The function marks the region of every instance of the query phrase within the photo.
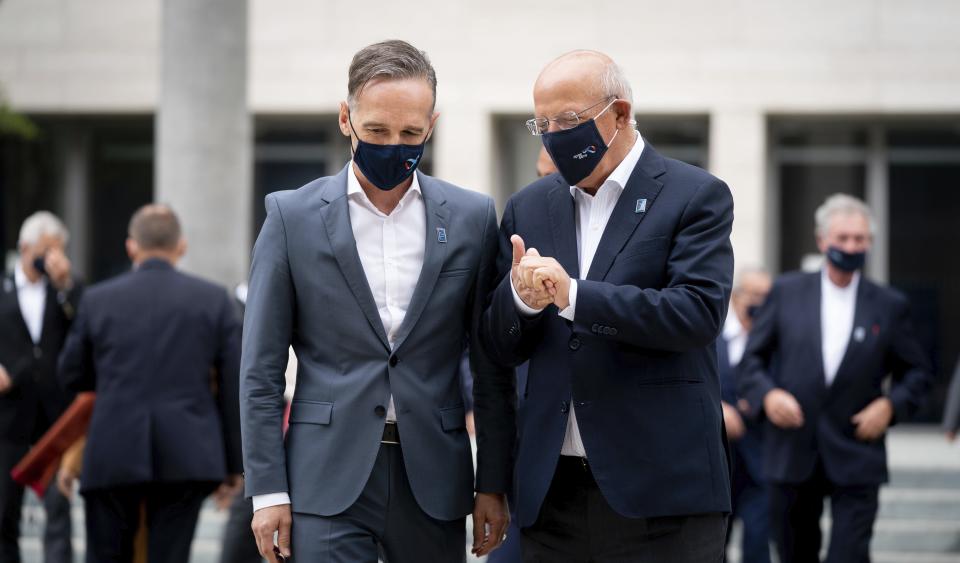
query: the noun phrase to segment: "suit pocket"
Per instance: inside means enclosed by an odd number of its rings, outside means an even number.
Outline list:
[[[664,251],[668,248],[669,244],[668,238],[664,236],[662,237],[655,237],[638,240],[628,244],[618,255],[616,259],[619,261],[625,261],[649,254]]]
[[[439,277],[451,277],[464,276],[470,273],[471,269],[469,268],[461,268],[455,269],[444,270],[439,273]]]
[[[302,400],[294,400],[291,405],[291,410],[289,420],[290,424],[299,423],[326,425],[331,424],[333,403]]]
[[[447,432],[459,429],[463,429],[466,427],[465,418],[465,409],[463,405],[446,408],[440,410],[441,418],[441,425],[443,430]]]

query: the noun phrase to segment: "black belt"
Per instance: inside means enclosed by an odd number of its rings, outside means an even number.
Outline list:
[[[398,428],[396,422],[387,422],[384,426],[381,442],[382,444],[399,445],[400,443],[400,438]]]
[[[562,475],[564,480],[568,480],[580,484],[591,485],[595,485],[595,481],[587,458],[583,457],[561,455],[558,462],[557,469],[557,474]]]

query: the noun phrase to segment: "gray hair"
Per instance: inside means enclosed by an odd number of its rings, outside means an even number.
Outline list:
[[[69,233],[63,222],[55,215],[48,211],[38,211],[29,216],[23,223],[19,232],[18,245],[23,247],[24,245],[31,246],[37,244],[43,236],[49,236],[61,239],[64,244],[67,244],[69,240]]]
[[[732,288],[734,292],[740,291],[742,288],[744,278],[753,275],[761,275],[769,277],[771,276],[770,272],[767,269],[760,266],[752,265],[748,265],[737,270],[734,276]]]
[[[828,197],[823,204],[819,206],[815,212],[815,234],[820,237],[825,237],[828,232],[831,219],[836,215],[847,215],[857,213],[861,214],[868,221],[870,234],[873,235],[875,228],[875,223],[872,212],[865,202],[853,196],[842,193],[837,193]]]
[[[628,102],[633,106],[633,98],[632,89],[621,67],[611,60],[606,66],[601,77],[601,89],[604,95],[611,97],[615,97]]]
[[[395,80],[418,78],[426,80],[432,89],[434,106],[436,101],[436,74],[425,52],[402,40],[388,40],[367,46],[355,54],[349,67],[348,84],[348,104],[351,109],[355,108],[356,102],[366,84],[375,78],[384,78]]]

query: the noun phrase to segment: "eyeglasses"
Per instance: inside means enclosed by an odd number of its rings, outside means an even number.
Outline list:
[[[558,127],[563,130],[571,129],[577,126],[581,123],[581,115],[598,106],[608,100],[610,100],[606,107],[597,114],[594,119],[603,114],[619,98],[612,96],[600,101],[585,109],[578,112],[570,111],[564,112],[552,118],[538,117],[527,120],[525,124],[530,133],[535,136],[539,136],[547,132],[550,126],[551,121],[557,124]]]

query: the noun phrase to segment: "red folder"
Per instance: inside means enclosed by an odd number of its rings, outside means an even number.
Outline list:
[[[94,406],[95,392],[80,393],[64,413],[11,471],[12,479],[22,485],[31,487],[38,496],[42,497],[50,480],[57,471],[60,459],[65,451],[87,432]]]

